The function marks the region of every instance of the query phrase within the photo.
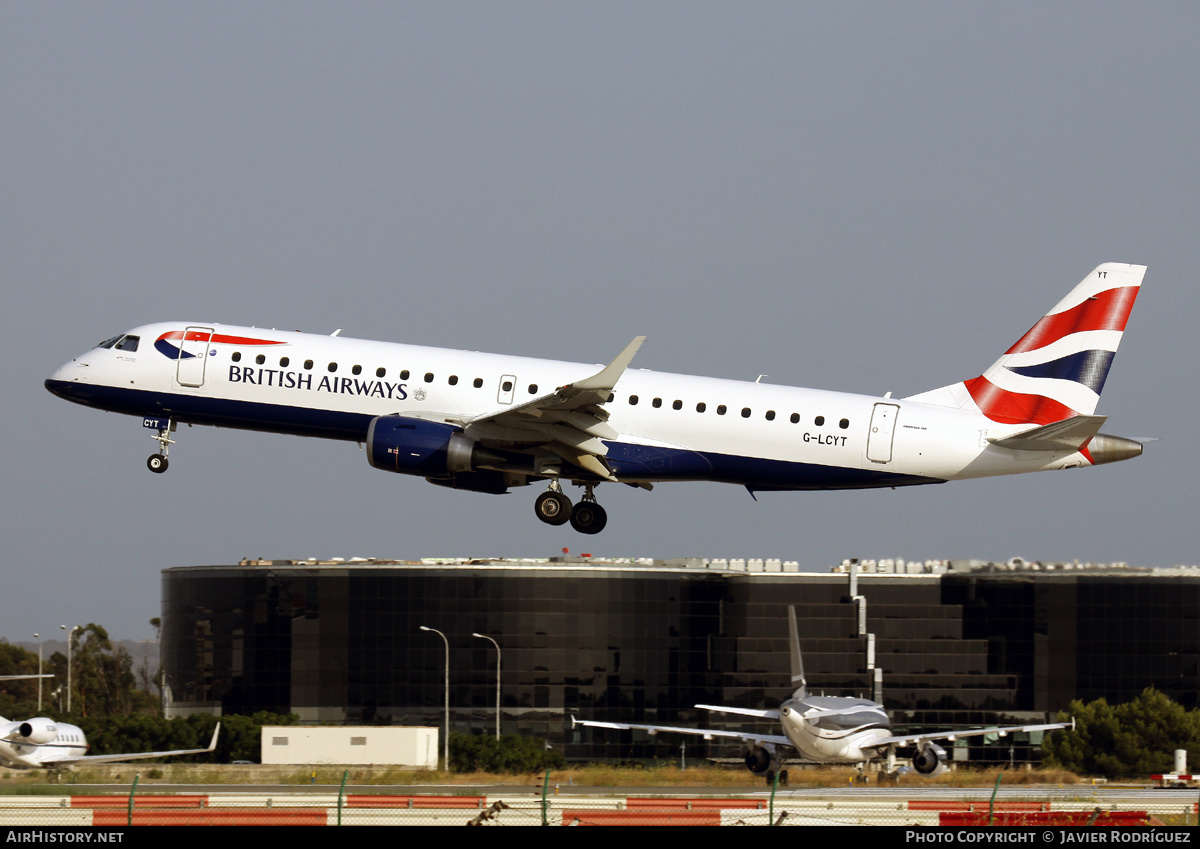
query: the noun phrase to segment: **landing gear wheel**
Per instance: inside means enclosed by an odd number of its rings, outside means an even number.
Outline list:
[[[607,522],[607,514],[603,507],[594,502],[582,501],[574,507],[570,517],[570,523],[576,531],[586,534],[596,534],[603,530]]]
[[[788,786],[788,770],[782,769],[779,773],[779,786]]]
[[[573,511],[570,499],[561,492],[553,491],[547,491],[538,496],[535,502],[535,513],[540,520],[548,524],[557,526],[567,523],[571,519]]]
[[[166,456],[162,454],[154,454],[149,457],[147,461],[147,466],[151,472],[162,473],[166,471],[168,467],[168,460]]]

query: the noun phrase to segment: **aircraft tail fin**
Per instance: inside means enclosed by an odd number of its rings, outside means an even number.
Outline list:
[[[993,421],[1009,424],[1029,423],[1044,425],[1082,415],[1093,415],[1147,267],[1120,263],[1101,264],[1057,304],[979,377],[916,395],[905,400],[979,411]]]
[[[792,685],[795,689],[792,697],[798,699],[807,697],[806,683],[799,641],[795,607],[789,605],[789,630]]]

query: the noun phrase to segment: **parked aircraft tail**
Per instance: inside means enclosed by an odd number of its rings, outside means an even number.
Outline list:
[[[992,421],[1009,424],[1031,423],[1042,425],[1093,414],[1146,271],[1146,266],[1107,262],[1098,267],[1053,308],[979,377],[913,396],[907,400],[980,411]]]
[[[805,676],[799,642],[795,610],[794,606],[789,605],[789,624],[791,671],[791,681],[794,688],[792,699],[801,699],[807,697]]]

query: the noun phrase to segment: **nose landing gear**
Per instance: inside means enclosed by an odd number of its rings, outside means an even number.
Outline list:
[[[161,474],[166,471],[169,465],[168,459],[169,445],[176,443],[170,437],[170,433],[176,429],[175,422],[169,418],[164,419],[148,417],[143,420],[143,427],[156,429],[157,433],[153,438],[160,444],[160,453],[153,454],[147,460],[147,466],[150,471]]]

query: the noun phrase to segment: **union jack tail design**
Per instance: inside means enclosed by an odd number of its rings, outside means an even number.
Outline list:
[[[1100,265],[979,377],[918,395],[909,400],[977,410],[997,423],[1043,425],[1094,412],[1147,267],[1113,262]]]

